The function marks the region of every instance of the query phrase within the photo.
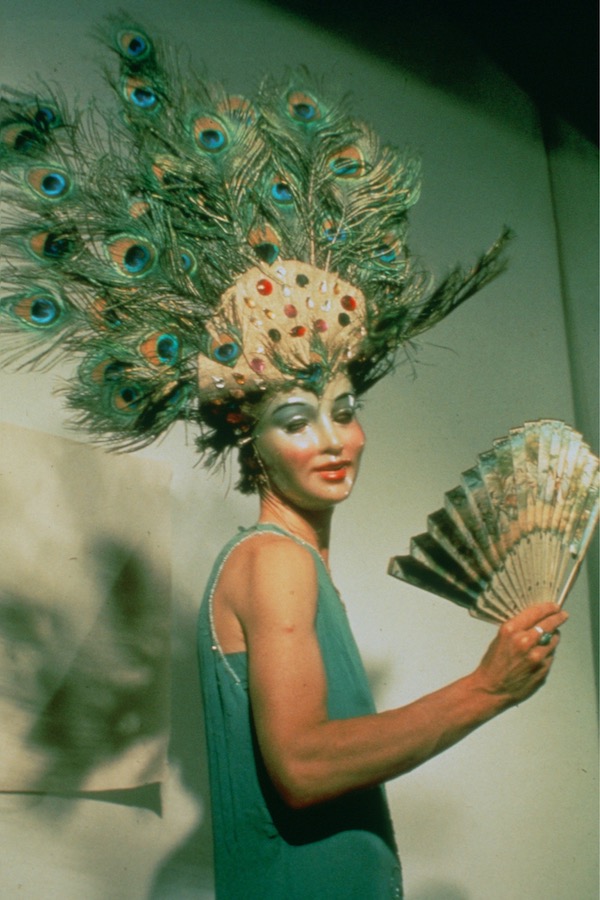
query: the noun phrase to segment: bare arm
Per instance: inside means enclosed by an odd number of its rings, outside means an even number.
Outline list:
[[[249,657],[250,694],[259,743],[268,771],[285,801],[293,807],[303,807],[387,780],[412,769],[447,748],[496,715],[534,693],[547,677],[559,635],[546,647],[537,645],[539,635],[532,627],[537,624],[551,632],[568,618],[553,603],[530,608],[502,626],[477,669],[463,678],[404,707],[377,714],[343,720],[328,720],[326,704],[326,679],[314,626],[317,598],[317,582],[314,562],[307,549],[277,537],[255,543],[245,571],[247,591],[237,613],[244,633]]]

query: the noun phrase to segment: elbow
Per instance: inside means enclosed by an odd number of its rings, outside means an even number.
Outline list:
[[[305,789],[299,785],[281,784],[276,786],[279,795],[286,807],[294,811],[299,811],[307,809],[321,802],[321,798],[310,791]]]
[[[335,794],[326,778],[319,777],[309,766],[298,763],[291,763],[281,768],[275,773],[270,773],[272,781],[283,803],[292,810],[297,811],[304,810],[333,798]]]
[[[315,792],[305,789],[302,785],[276,785],[279,795],[286,807],[293,811],[299,811],[307,809],[325,801],[327,798]]]

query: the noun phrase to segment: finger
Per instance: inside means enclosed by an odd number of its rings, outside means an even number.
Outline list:
[[[510,627],[506,628],[507,631],[528,630],[545,619],[558,614],[560,609],[557,604],[551,603],[535,604],[527,608],[510,619],[505,624]]]
[[[527,633],[532,644],[539,644],[546,647],[550,642],[552,636],[558,631],[559,627],[567,621],[568,617],[567,613],[561,612],[546,618],[535,624]]]
[[[556,631],[552,632],[545,632],[545,634],[549,634],[550,636],[548,640],[543,642],[537,641],[529,652],[529,658],[534,661],[541,662],[549,658],[553,657],[560,640],[560,632]]]
[[[569,619],[569,614],[562,610],[559,612],[551,615],[543,619],[538,621],[534,627],[539,626],[545,631],[555,631],[565,623]]]

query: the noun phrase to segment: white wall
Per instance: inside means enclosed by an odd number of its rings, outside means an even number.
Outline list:
[[[424,157],[424,195],[413,217],[413,245],[440,275],[458,259],[468,262],[509,223],[518,235],[509,272],[425,338],[414,381],[404,368],[374,388],[362,416],[369,442],[361,480],[351,501],[338,511],[333,550],[333,575],[345,598],[372,679],[379,708],[405,703],[475,667],[494,631],[457,608],[394,581],[385,574],[388,557],[402,551],[477,452],[524,420],[548,415],[573,422],[574,415],[548,167],[535,111],[518,90],[488,69],[481,76],[481,90],[503,97],[504,118],[464,105],[399,70],[266,6],[235,0],[161,4],[156,0],[131,0],[130,11],[188,48],[195,62],[239,92],[264,71],[281,71],[287,64],[304,63],[356,97],[356,112],[371,121],[386,141],[414,146]],[[410,900],[593,900],[597,895],[597,801],[594,686],[586,578],[580,578],[569,604],[571,615],[550,682],[534,699],[497,719],[446,754],[388,787]],[[192,442],[181,428],[142,455],[172,464],[172,555],[174,611],[172,768],[163,793],[163,817],[128,800],[116,804],[89,799],[0,797],[0,890],[4,896],[85,900],[211,897],[209,812],[194,649],[194,621],[201,591],[214,555],[237,525],[252,522],[255,502],[235,496],[226,477],[209,477],[196,466]],[[4,0],[0,8],[0,82],[24,86],[36,70],[84,99],[101,83],[91,57],[103,55],[87,36],[108,5],[70,0]],[[1,419],[59,435],[72,435],[61,425],[61,404],[52,394],[53,376],[1,373]],[[575,301],[579,310],[590,307],[588,284]]]

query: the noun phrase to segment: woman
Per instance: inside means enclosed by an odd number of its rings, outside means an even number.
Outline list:
[[[335,506],[349,496],[357,476],[365,437],[356,416],[356,400],[349,378],[339,372],[320,395],[298,388],[275,393],[257,409],[251,444],[259,472],[260,512],[257,526],[237,535],[224,549],[211,575],[200,615],[199,648],[211,774],[217,893],[221,898],[374,898],[402,897],[400,867],[381,783],[417,766],[458,741],[481,724],[534,693],[547,677],[559,639],[557,629],[568,616],[551,603],[531,608],[502,626],[477,669],[462,679],[403,708],[377,714],[339,595],[331,582],[328,567],[331,522]],[[540,635],[552,633],[549,643],[540,644]]]
[[[505,235],[466,272],[457,267],[434,289],[407,246],[407,215],[420,193],[419,163],[394,148],[382,145],[370,128],[349,116],[343,103],[319,99],[305,71],[277,85],[268,78],[248,100],[162,64],[159,48],[139,26],[112,21],[105,41],[120,58],[118,139],[103,141],[95,117],[71,117],[53,97],[9,92],[0,99],[0,150],[11,214],[0,234],[0,254],[4,259],[0,313],[9,359],[34,365],[75,353],[79,362],[67,397],[81,424],[103,441],[132,450],[161,436],[177,419],[201,425],[199,449],[213,460],[241,446],[244,491],[258,486],[261,504],[258,524],[226,546],[211,577],[201,615],[200,651],[211,764],[218,893],[221,898],[378,898],[402,895],[399,867],[389,816],[379,785],[435,755],[496,714],[533,693],[548,673],[559,636],[540,646],[566,618],[551,605],[529,610],[502,627],[476,672],[406,707],[377,714],[348,624],[327,568],[332,512],[351,493],[364,443],[354,400],[393,368],[398,354],[500,272]]]

